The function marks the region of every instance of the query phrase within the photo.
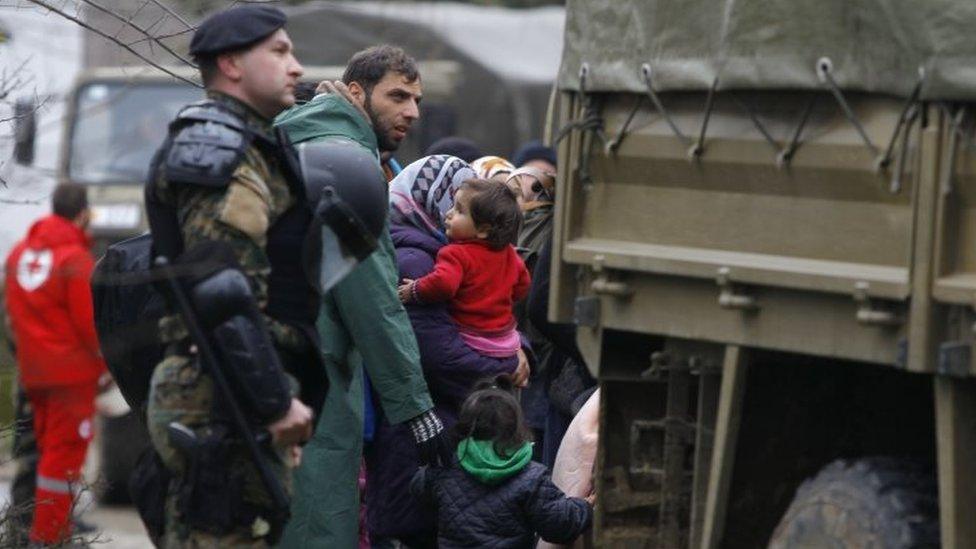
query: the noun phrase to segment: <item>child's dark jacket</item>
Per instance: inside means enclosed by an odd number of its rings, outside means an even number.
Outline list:
[[[583,499],[567,497],[551,482],[546,467],[531,461],[522,471],[501,484],[490,486],[482,483],[460,468],[421,468],[415,476],[411,488],[418,497],[437,508],[438,524],[438,542],[441,549],[477,547],[492,548],[535,548],[537,534],[547,541],[554,543],[570,543],[590,527],[593,509]]]

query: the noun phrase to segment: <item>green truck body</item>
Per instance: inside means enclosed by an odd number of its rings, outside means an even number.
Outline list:
[[[906,531],[904,547],[922,546],[940,533],[943,547],[976,547],[976,523],[969,516],[976,503],[976,365],[972,355],[976,297],[976,170],[971,100],[976,99],[976,48],[968,33],[976,24],[976,6],[965,2],[831,1],[800,5],[785,1],[570,1],[557,102],[559,168],[550,317],[578,325],[578,344],[601,385],[601,437],[595,476],[599,499],[594,532],[598,547],[722,547],[862,546],[865,539],[887,548],[882,532]],[[858,528],[858,494],[871,492],[868,479],[884,477],[906,501],[932,500],[931,508]],[[818,500],[828,481],[847,486]],[[908,488],[909,480],[926,476],[931,488]]]

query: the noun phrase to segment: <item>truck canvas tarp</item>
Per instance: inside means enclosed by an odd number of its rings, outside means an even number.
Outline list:
[[[841,89],[910,96],[922,68],[925,76],[920,96],[924,99],[968,100],[976,98],[976,44],[972,32],[976,22],[976,3],[966,0],[822,0],[814,2],[787,0],[650,0],[642,2],[620,2],[616,0],[569,0],[565,33],[565,50],[559,76],[559,87],[578,91],[582,63],[589,65],[586,87],[589,91],[627,91],[643,93],[647,86],[640,67],[647,63],[652,69],[653,85],[656,91],[708,90],[717,79],[717,89],[818,89],[822,86],[817,73],[817,60],[826,57],[833,62],[833,77]]]

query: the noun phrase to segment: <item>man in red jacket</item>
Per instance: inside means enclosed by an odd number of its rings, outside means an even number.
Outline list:
[[[72,501],[71,483],[78,479],[92,432],[92,418],[98,382],[107,369],[100,355],[93,319],[93,308],[89,282],[94,264],[90,251],[91,242],[85,231],[90,218],[85,186],[63,183],[55,189],[52,198],[53,214],[34,222],[25,239],[12,250],[6,261],[6,303],[17,346],[17,359],[20,377],[34,411],[34,426],[40,454],[35,497],[36,505],[30,536],[32,542],[51,544],[67,539],[71,532],[70,514]]]

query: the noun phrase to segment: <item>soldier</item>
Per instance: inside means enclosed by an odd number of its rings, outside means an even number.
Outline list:
[[[256,307],[259,318],[220,319],[221,307],[208,308],[201,302],[228,296],[206,294],[212,269],[194,274],[188,292],[198,310],[205,311],[204,328],[213,328],[221,356],[234,356],[233,365],[220,364],[251,425],[270,434],[270,444],[261,446],[278,480],[287,490],[290,484],[290,469],[301,459],[297,445],[310,438],[313,412],[295,396],[294,383],[285,371],[303,379],[302,370],[317,367],[313,324],[318,310],[318,297],[299,261],[310,218],[297,159],[287,139],[270,125],[274,116],[294,103],[293,91],[303,69],[294,56],[281,10],[252,4],[215,14],[199,25],[189,50],[199,64],[208,99],[184,108],[171,125],[167,139],[154,158],[146,188],[146,202],[155,256],[180,258],[191,268],[224,255],[246,275]],[[163,317],[159,329],[167,346],[165,359],[155,368],[146,409],[152,443],[172,477],[166,497],[163,546],[272,546],[284,525],[256,471],[255,462],[223,415],[226,406],[214,392],[211,378],[201,366],[181,316]],[[174,425],[199,441],[193,453],[175,443]],[[253,351],[269,334],[274,348],[269,355]]]

